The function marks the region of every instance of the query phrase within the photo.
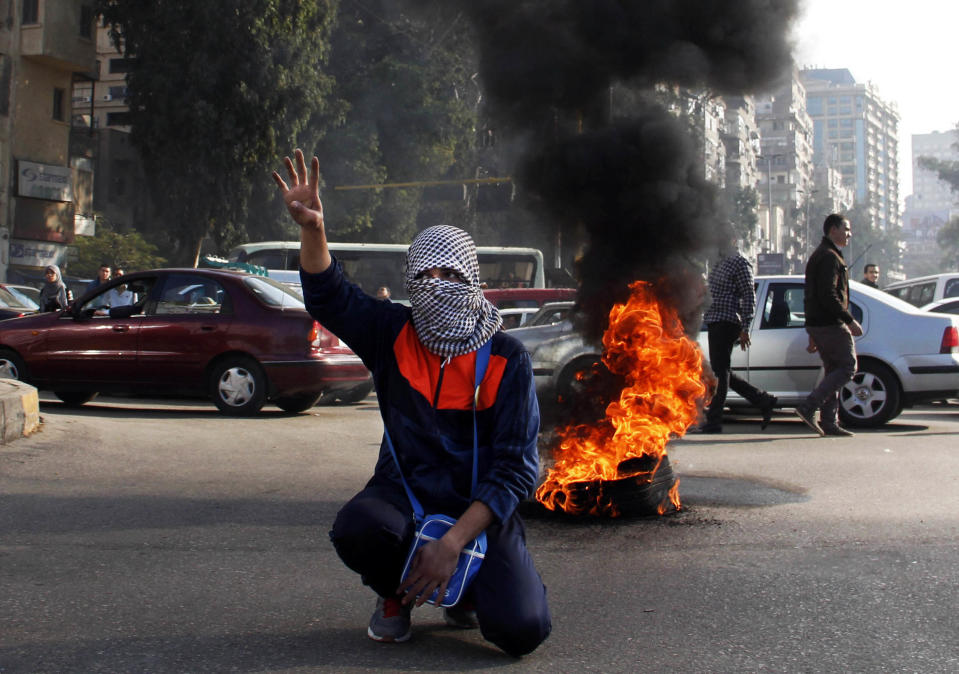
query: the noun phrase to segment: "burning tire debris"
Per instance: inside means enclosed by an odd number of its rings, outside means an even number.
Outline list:
[[[666,445],[671,436],[681,436],[696,422],[700,402],[707,392],[702,380],[702,355],[696,343],[686,335],[675,309],[658,301],[651,285],[643,280],[630,284],[631,295],[627,303],[614,305],[609,316],[609,325],[603,337],[604,363],[612,373],[622,376],[625,384],[617,399],[606,406],[606,417],[593,424],[573,424],[557,430],[559,441],[554,453],[554,464],[536,493],[536,499],[550,510],[562,510],[568,513],[610,516],[662,513],[681,507],[678,490],[679,483],[669,466]]]

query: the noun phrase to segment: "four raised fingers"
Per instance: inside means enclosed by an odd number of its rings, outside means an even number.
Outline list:
[[[312,157],[310,171],[307,175],[304,153],[299,149],[295,149],[294,158],[284,157],[283,161],[289,176],[289,184],[283,179],[277,171],[273,171],[272,175],[276,183],[282,192],[286,193],[293,187],[308,185],[314,192],[318,190],[319,170],[319,161],[316,156]]]

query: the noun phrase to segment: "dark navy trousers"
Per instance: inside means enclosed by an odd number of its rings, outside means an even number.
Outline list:
[[[717,386],[706,412],[706,425],[721,426],[723,422],[723,413],[728,390],[731,389],[758,408],[768,394],[752,385],[731,371],[731,355],[736,342],[743,328],[739,325],[725,320],[707,324],[709,355],[710,364],[717,379]]]
[[[532,652],[551,632],[551,621],[544,584],[534,566],[526,546],[524,525],[518,513],[514,512],[505,522],[492,524],[487,530],[487,552],[481,567],[468,591],[467,600],[472,598],[483,637],[507,653],[516,657]],[[413,540],[414,526],[410,503],[402,488],[388,485],[369,485],[339,510],[330,535],[336,551],[347,566],[361,575],[363,581],[382,597],[395,596],[404,563]]]

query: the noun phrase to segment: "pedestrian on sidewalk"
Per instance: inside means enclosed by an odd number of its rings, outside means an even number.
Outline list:
[[[721,433],[725,402],[730,388],[760,410],[762,417],[760,427],[764,430],[770,422],[772,411],[778,401],[775,397],[747,382],[731,370],[731,355],[737,340],[744,351],[751,345],[749,330],[755,311],[755,293],[752,266],[735,247],[730,246],[709,274],[708,284],[712,302],[704,316],[708,334],[709,361],[717,380],[717,386],[706,412],[705,422],[697,429],[703,433]]]
[[[59,311],[68,307],[67,289],[63,281],[59,267],[56,265],[48,265],[44,271],[45,282],[40,291],[39,302],[39,310],[43,312]]]
[[[545,588],[526,547],[524,526],[516,506],[533,492],[538,476],[537,442],[539,415],[529,354],[518,340],[501,330],[498,310],[482,295],[475,244],[466,232],[444,224],[423,230],[408,247],[406,279],[410,305],[377,300],[346,279],[341,266],[329,250],[318,187],[320,162],[313,156],[309,175],[300,149],[284,160],[290,184],[273,172],[290,214],[301,229],[300,273],[305,304],[311,315],[350,346],[372,372],[385,433],[372,479],[338,512],[330,536],[338,555],[378,596],[366,634],[375,641],[402,642],[411,638],[411,609],[422,605],[435,589],[442,597],[464,545],[485,531],[488,552],[463,601],[445,610],[444,619],[453,627],[478,627],[486,639],[514,657],[530,653],[548,636],[552,627]],[[399,580],[414,537],[414,517],[400,471],[426,513],[442,513],[458,519],[445,535],[419,548],[405,583]],[[489,363],[478,389],[473,390],[477,352],[490,343]],[[477,486],[472,490],[474,447],[478,447]]]
[[[809,336],[808,352],[818,352],[823,364],[824,376],[817,386],[795,410],[800,419],[820,435],[849,436],[854,434],[838,424],[839,391],[855,375],[857,364],[854,338],[863,335],[862,327],[849,311],[848,271],[841,249],[848,245],[852,235],[850,222],[844,215],[835,213],[828,215],[823,224],[824,237],[807,262],[805,273],[804,304],[806,330]]]

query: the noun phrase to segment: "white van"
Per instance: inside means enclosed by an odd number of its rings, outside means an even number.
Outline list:
[[[920,307],[943,298],[959,297],[959,273],[943,273],[934,275],[919,277],[889,284],[883,290],[915,306]]]
[[[347,276],[371,293],[381,286],[389,286],[393,301],[407,301],[404,280],[407,244],[384,244],[329,242],[329,248],[341,263]],[[478,246],[477,251],[481,280],[491,288],[517,287],[522,288],[545,288],[544,262],[542,252],[536,248]],[[300,241],[270,241],[244,244],[233,249],[227,257],[229,261],[258,265],[269,269],[269,276],[287,282],[277,270],[289,270],[298,275]]]

